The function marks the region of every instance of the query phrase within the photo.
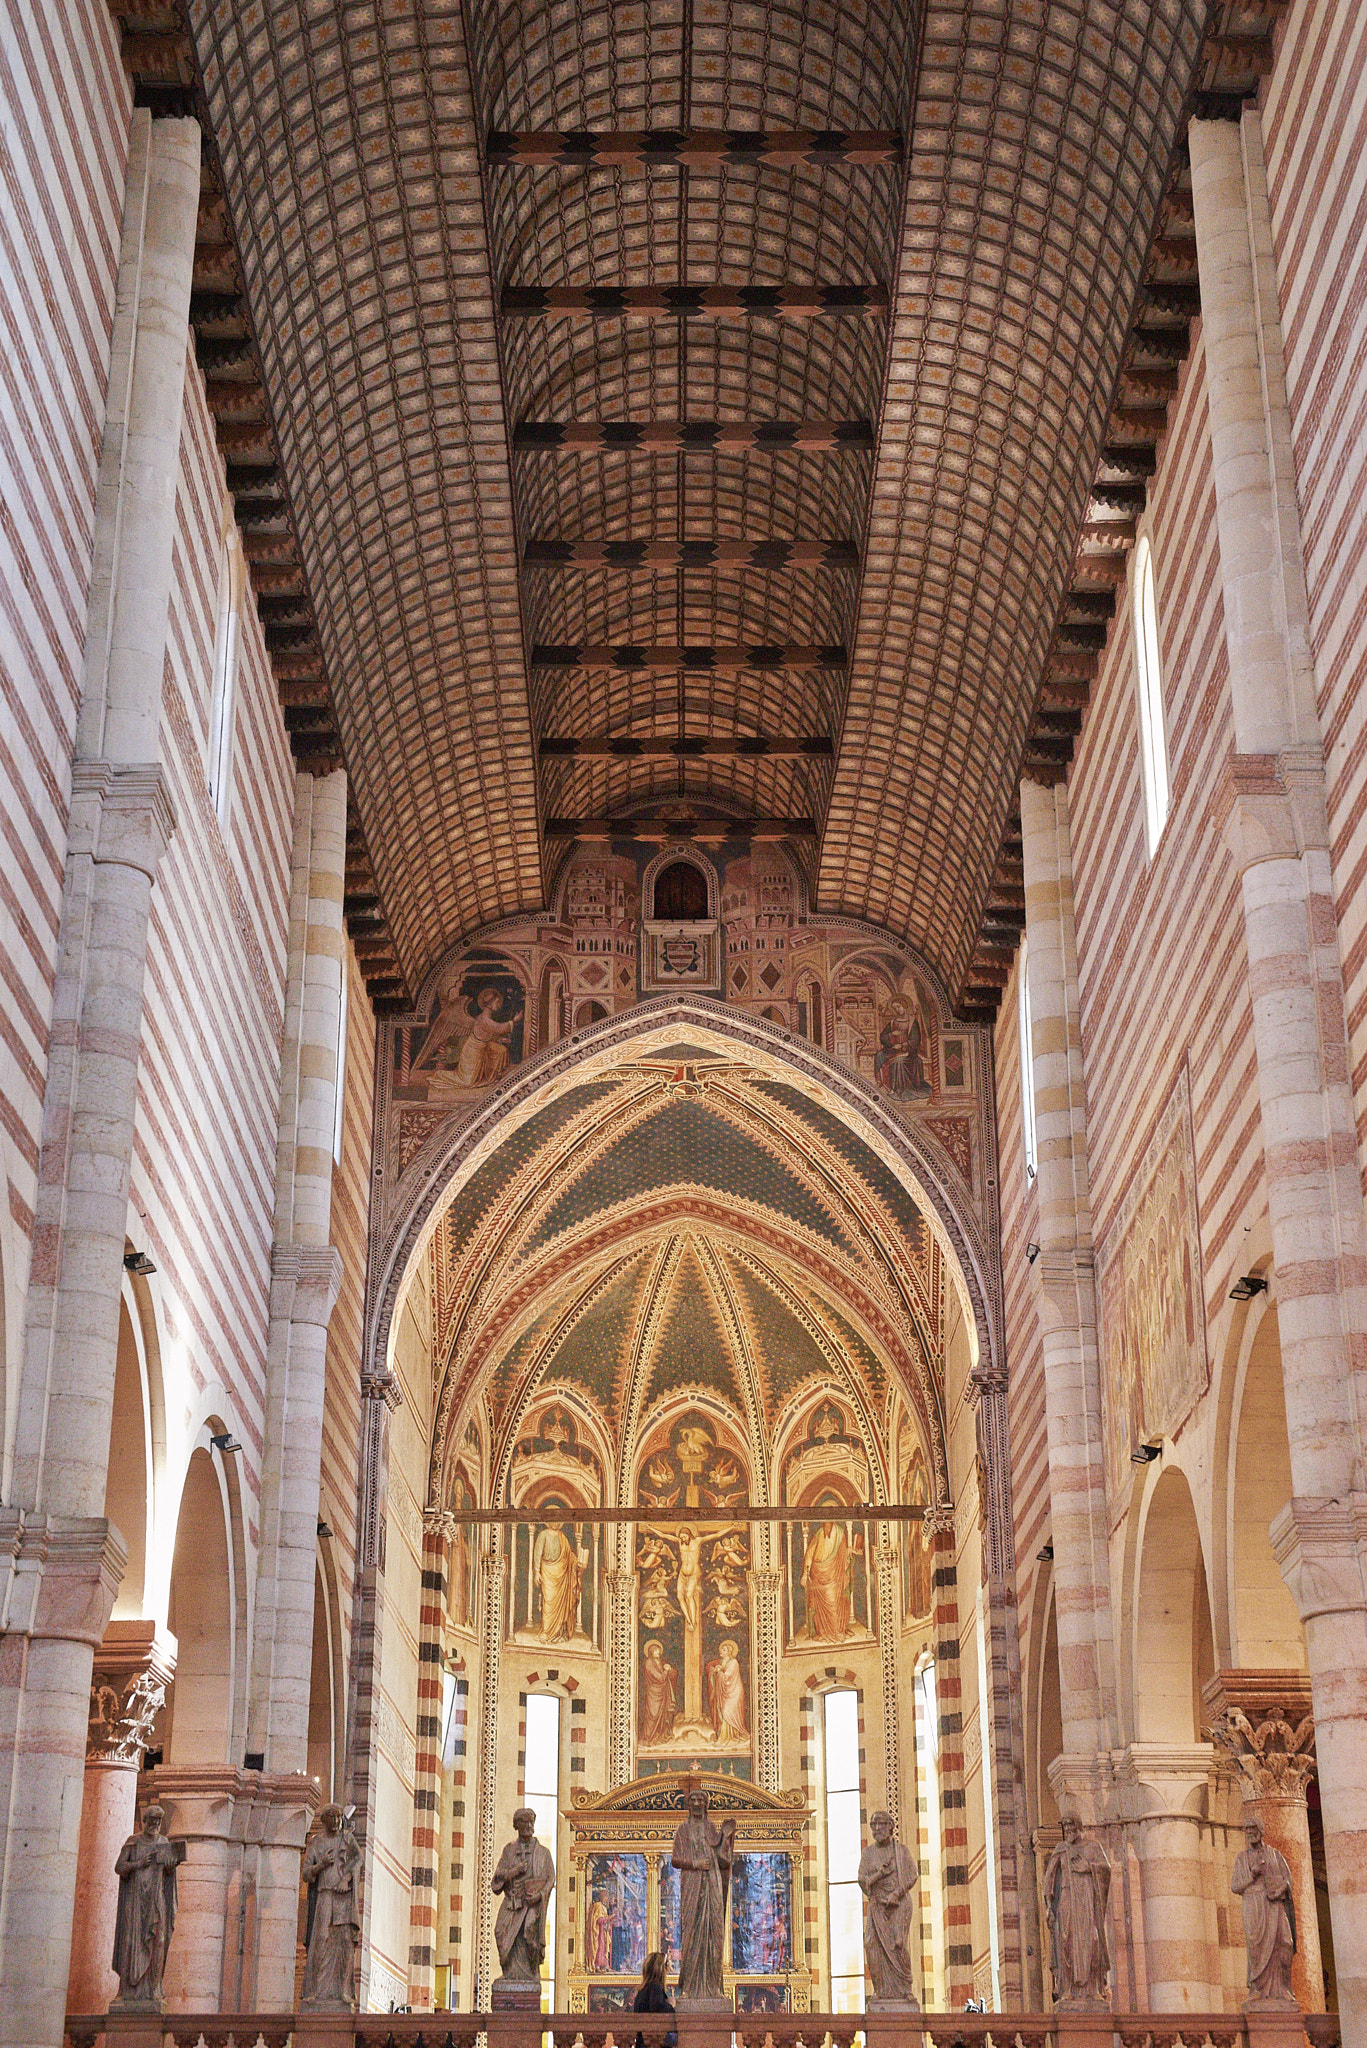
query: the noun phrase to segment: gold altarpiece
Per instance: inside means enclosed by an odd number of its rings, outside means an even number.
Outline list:
[[[811,1809],[802,1791],[771,1793],[733,1775],[699,1771],[653,1774],[604,1794],[576,1788],[565,1816],[571,1841],[574,1942],[567,1979],[568,2011],[630,2010],[646,1953],[662,1947],[669,1953],[671,1979],[678,1968],[678,1878],[670,1861],[671,1841],[686,1812],[686,1794],[695,1787],[707,1791],[712,1819],[735,1818],[736,1854],[729,1896],[729,1933],[724,1960],[724,1989],[740,2011],[810,2011],[813,1974],[806,1963],[802,1919],[802,1858]]]

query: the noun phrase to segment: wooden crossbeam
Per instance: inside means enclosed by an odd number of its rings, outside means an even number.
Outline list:
[[[794,838],[815,839],[816,826],[810,817],[688,820],[664,820],[657,817],[628,818],[576,818],[552,816],[546,820],[543,828],[546,839],[601,841],[632,839],[648,843],[664,843],[676,840],[717,843],[736,837],[762,842]]]
[[[780,286],[693,286],[567,287],[505,286],[501,296],[501,312],[506,319],[578,314],[597,318],[650,315],[678,318],[747,318],[808,319],[827,316],[878,317],[888,312],[888,294],[883,286],[839,283],[812,287]]]
[[[563,541],[537,537],[527,542],[523,559],[527,566],[605,565],[619,567],[703,568],[726,565],[774,570],[806,566],[834,569],[857,569],[859,560],[857,548],[846,542],[761,540],[743,541]]]
[[[513,435],[513,451],[576,449],[634,450],[663,453],[756,449],[872,450],[874,439],[872,425],[867,419],[745,422],[685,421],[632,422],[628,421],[581,422],[527,421],[516,426]]]
[[[824,1517],[809,1504],[760,1506],[745,1504],[717,1507],[659,1507],[643,1505],[585,1507],[575,1506],[565,1517],[581,1526],[613,1526],[617,1524],[658,1523],[681,1524],[723,1520],[752,1524],[773,1523],[817,1524]],[[921,1523],[930,1511],[924,1504],[894,1505],[861,1504],[842,1508],[840,1518],[900,1524]],[[508,1526],[537,1525],[538,1515],[524,1508],[463,1508],[455,1512],[454,1521],[483,1526]]]
[[[663,129],[594,131],[583,130],[493,131],[487,144],[486,161],[491,167],[577,168],[610,167],[637,169],[677,166],[702,170],[765,164],[779,167],[899,164],[903,157],[903,141],[900,132],[817,130],[769,131],[745,129]]]
[[[686,735],[681,738],[609,736],[581,738],[561,735],[540,737],[537,751],[544,758],[593,757],[625,758],[656,757],[694,758],[709,757],[831,758],[834,744],[828,735],[776,737],[760,735],[722,736]]]
[[[532,646],[532,666],[557,669],[613,669],[639,671],[708,671],[713,672],[835,669],[845,667],[847,655],[843,645],[762,644],[743,646],[688,645],[625,645],[591,644],[569,645],[543,643]]]

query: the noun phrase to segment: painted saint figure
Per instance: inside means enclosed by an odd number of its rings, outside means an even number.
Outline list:
[[[663,1643],[653,1637],[643,1644],[638,1737],[642,1744],[656,1744],[669,1741],[673,1734],[677,1713],[676,1668],[665,1660]]]
[[[448,1572],[449,1582],[448,1611],[452,1622],[457,1626],[466,1627],[470,1621],[469,1593],[470,1589],[470,1550],[463,1526],[456,1523],[448,1544]]]
[[[806,1599],[806,1634],[809,1640],[836,1643],[843,1642],[854,1632],[853,1557],[844,1525],[826,1519],[809,1537],[805,1550],[801,1579]]]
[[[748,1740],[745,1681],[739,1659],[739,1645],[730,1637],[720,1643],[718,1657],[708,1663],[706,1671],[709,1710],[716,1738],[719,1742]]]
[[[542,1527],[536,1538],[532,1560],[532,1575],[539,1591],[541,1614],[541,1634],[543,1642],[571,1640],[579,1631],[580,1589],[589,1554],[575,1545],[561,1523]]]
[[[881,1030],[878,1051],[875,1057],[875,1077],[878,1085],[897,1097],[918,1096],[929,1093],[922,1058],[923,1036],[919,1019],[910,1011],[905,999],[895,998],[890,1006],[888,1021]]]
[[[360,1928],[355,1882],[360,1859],[359,1846],[340,1805],[330,1804],[318,1812],[324,1832],[314,1837],[304,1852],[301,1874],[307,1889],[306,1956],[302,1991],[303,2006],[316,2009],[351,2010],[354,2004],[353,1961]]]
[[[167,1951],[177,1912],[177,1868],[188,1852],[184,1840],[169,1841],[163,1834],[164,1811],[153,1803],[144,1809],[142,1831],[127,1838],[114,1864],[119,1883],[112,1965],[120,1980],[115,2006],[160,2009]]]
[[[546,1905],[555,1883],[555,1867],[550,1853],[535,1837],[535,1812],[525,1806],[514,1813],[515,1840],[503,1848],[490,1887],[501,1900],[495,1926],[495,1938],[502,1974],[499,1983],[507,1987],[537,1985],[546,1945]]]
[[[718,1829],[709,1821],[707,1792],[696,1786],[687,1795],[687,1816],[674,1833],[670,1862],[680,1873],[680,1914],[681,1952],[678,1985],[680,2010],[725,2006],[722,1975],[725,1945],[729,1929],[728,1898],[731,1871],[735,1856],[735,1818],[729,1816]]]
[[[885,1811],[872,1814],[869,1824],[875,1841],[862,1851],[857,1878],[864,1897],[864,1941],[865,1967],[873,1988],[873,2002],[879,2004],[916,2005],[908,1940],[920,1873],[919,1864],[907,1848],[895,1840],[892,1815]]]
[[[1100,2010],[1106,2008],[1109,1961],[1106,1923],[1111,1870],[1101,1845],[1083,1837],[1077,1819],[1069,1815],[1063,1819],[1063,1839],[1049,1859],[1044,1876],[1044,1889],[1051,1939],[1057,2004],[1064,2010]]]
[[[586,1926],[586,1948],[589,1969],[593,1971],[610,1972],[614,1969],[613,1936],[617,1920],[618,1897],[614,1886],[601,1889],[595,1887],[588,1911]]]
[[[508,1064],[510,1043],[518,1018],[522,1013],[520,1005],[506,1020],[499,1021],[495,1015],[503,1000],[497,987],[487,986],[479,989],[473,1009],[468,999],[463,1008],[472,1025],[462,1042],[456,1065],[456,1079],[465,1086],[491,1085],[500,1079]]]
[[[1298,2009],[1291,1983],[1292,1962],[1297,1948],[1290,1866],[1278,1850],[1265,1842],[1261,1821],[1251,1817],[1245,1824],[1246,1846],[1235,1861],[1230,1887],[1241,1898],[1247,1951],[1248,2009]]]

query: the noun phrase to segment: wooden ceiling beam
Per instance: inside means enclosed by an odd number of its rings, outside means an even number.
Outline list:
[[[841,645],[764,644],[745,646],[694,645],[627,645],[589,644],[571,645],[540,643],[531,649],[531,666],[563,670],[614,669],[630,671],[664,671],[717,672],[839,669],[846,665],[848,651]]]
[[[665,453],[752,449],[873,450],[873,427],[868,419],[833,420],[729,422],[714,421],[582,422],[524,421],[513,432],[513,452],[583,449]]]
[[[530,567],[590,566],[707,568],[713,566],[734,566],[776,570],[792,567],[813,567],[855,570],[859,565],[859,552],[851,543],[836,541],[787,541],[783,540],[719,541],[700,540],[562,541],[543,537],[529,540],[524,548],[523,563]]]
[[[888,310],[888,292],[882,285],[834,283],[820,286],[681,286],[570,287],[504,286],[499,307],[504,319],[581,315],[593,318],[633,317],[807,319],[825,317],[884,317]]]
[[[657,129],[600,131],[578,130],[493,131],[486,146],[485,161],[492,168],[664,168],[675,166],[704,171],[760,164],[786,168],[808,167],[900,165],[904,154],[903,136],[896,130],[862,131],[812,130],[770,131],[751,129]]]
[[[695,842],[720,843],[733,837],[748,838],[757,842],[793,839],[815,840],[818,831],[811,817],[698,819],[676,820],[656,817],[576,818],[555,816],[547,819],[542,827],[548,840],[592,840],[633,839],[648,843],[667,843],[675,840]]]
[[[769,757],[792,758],[831,758],[834,744],[828,735],[804,735],[781,737],[758,735],[715,736],[709,735],[686,735],[681,738],[662,736],[638,738],[622,736],[597,736],[583,739],[567,736],[543,736],[537,743],[541,758],[603,757],[618,758],[662,757],[688,758],[709,757],[726,758]]]

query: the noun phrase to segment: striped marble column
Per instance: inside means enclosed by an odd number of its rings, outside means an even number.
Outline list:
[[[1250,110],[1238,125],[1193,121],[1190,148],[1225,623],[1236,746],[1226,774],[1227,835],[1241,878],[1293,1484],[1293,1500],[1273,1528],[1274,1546],[1304,1624],[1312,1685],[1339,1997],[1346,2038],[1367,2037],[1367,1698],[1367,1496],[1363,1469],[1367,1379],[1367,1251],[1326,808],[1326,792],[1260,122]]]
[[[0,1609],[6,1617],[0,1665],[0,2043],[57,2044],[62,2038],[93,1655],[111,1612],[125,1558],[104,1517],[152,883],[174,823],[158,752],[192,272],[200,178],[200,132],[195,120],[155,121],[139,110],[132,121],[76,748],[12,1483],[0,1521]]]
[[[1039,1254],[1034,1265],[1043,1342],[1050,1505],[1059,1652],[1063,1753],[1054,1770],[1061,1806],[1092,1827],[1103,1817],[1109,1756],[1116,1740],[1116,1681],[1106,1508],[1100,1363],[1087,1154],[1085,1093],[1078,995],[1071,852],[1066,787],[1045,788],[1028,781],[1021,785],[1033,1085],[1036,1114]]]

